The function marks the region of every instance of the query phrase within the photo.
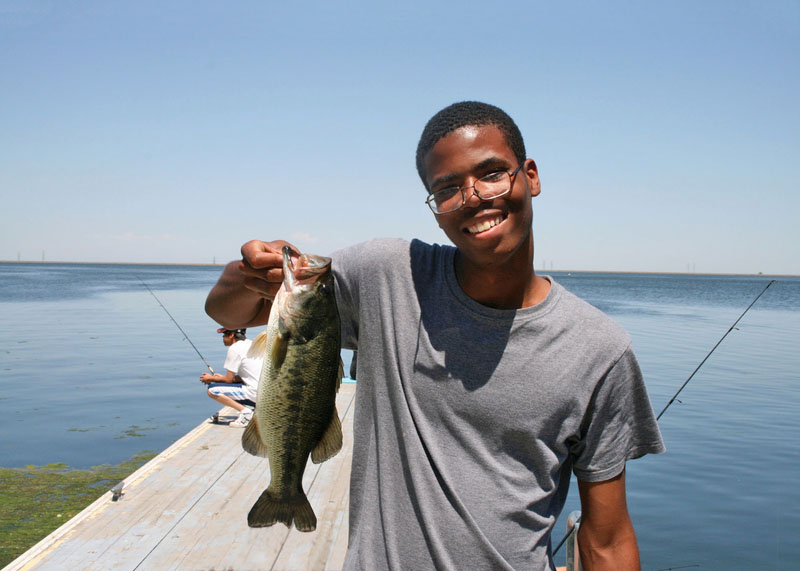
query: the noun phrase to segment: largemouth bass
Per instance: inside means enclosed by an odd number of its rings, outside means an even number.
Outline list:
[[[330,258],[304,254],[293,264],[288,246],[282,249],[283,259],[284,283],[273,301],[266,330],[255,339],[250,351],[266,354],[259,384],[255,412],[242,437],[243,448],[251,454],[268,457],[271,476],[269,485],[247,514],[250,527],[266,527],[282,521],[288,528],[294,524],[299,531],[313,531],[316,526],[316,516],[302,488],[302,479],[309,455],[314,463],[320,463],[334,456],[342,447],[341,423],[335,407],[335,397],[341,382],[343,371],[340,355],[340,324],[334,294],[334,281]]]

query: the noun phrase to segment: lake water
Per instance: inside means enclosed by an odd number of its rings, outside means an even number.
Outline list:
[[[204,297],[222,269],[215,267],[123,265],[10,264],[0,264],[0,465],[7,467],[64,462],[75,468],[123,461],[139,450],[163,450],[217,409],[198,380],[206,365],[140,281],[147,283],[215,370],[221,370],[225,352],[216,324],[203,313]],[[782,569],[795,567],[800,559],[800,492],[796,483],[800,454],[800,278],[778,278],[715,351],[659,422],[669,451],[628,463],[628,502],[635,524],[645,569]],[[654,409],[658,412],[770,279],[766,277],[555,273],[556,280],[608,313],[629,331],[646,378]],[[565,516],[579,505],[575,481],[563,515],[557,525],[554,543],[563,535]]]

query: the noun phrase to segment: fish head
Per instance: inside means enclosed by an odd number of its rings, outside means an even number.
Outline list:
[[[294,260],[291,256],[291,249],[286,245],[282,250],[284,277],[283,287],[285,294],[280,310],[280,317],[286,327],[298,338],[308,338],[314,334],[314,329],[320,324],[331,318],[338,318],[334,295],[334,277],[331,268],[331,258],[309,254],[303,254]]]

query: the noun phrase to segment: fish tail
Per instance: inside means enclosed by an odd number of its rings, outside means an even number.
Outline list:
[[[253,527],[267,527],[279,522],[283,523],[290,529],[293,521],[298,531],[305,532],[315,531],[317,518],[306,496],[302,491],[296,496],[282,500],[276,499],[268,488],[261,495],[251,509],[248,515],[248,526]]]

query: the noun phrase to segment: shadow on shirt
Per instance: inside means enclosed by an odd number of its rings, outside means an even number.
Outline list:
[[[414,239],[410,244],[412,277],[420,307],[420,318],[414,367],[416,373],[438,382],[461,382],[467,391],[474,391],[485,385],[491,378],[504,356],[515,314],[515,310],[495,310],[481,305],[467,297],[457,284],[452,266],[454,262],[454,249],[450,247],[431,246]],[[450,278],[446,280],[439,270],[442,264],[452,265],[445,270],[450,273]]]

